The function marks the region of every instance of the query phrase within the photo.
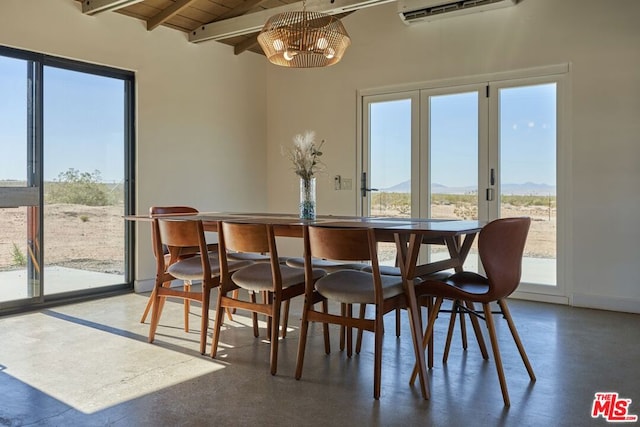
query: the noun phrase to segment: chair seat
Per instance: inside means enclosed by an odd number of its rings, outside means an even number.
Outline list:
[[[198,280],[202,279],[202,261],[199,255],[180,260],[167,268],[167,272],[177,279],[186,280]],[[220,273],[218,254],[209,252],[209,261],[211,269],[211,273],[212,277],[218,276]],[[229,261],[229,269],[233,271],[253,264],[249,261]]]
[[[353,270],[361,270],[369,265],[368,264],[362,263],[343,263],[321,259],[315,258],[311,260],[313,268],[317,268],[321,269],[330,270],[346,269]],[[304,258],[300,257],[295,257],[287,259],[286,264],[288,266],[301,269],[304,268]]]
[[[315,284],[315,289],[323,296],[329,299],[348,304],[358,303],[371,304],[375,303],[374,287],[372,274],[354,270],[340,270],[319,279]],[[387,276],[381,275],[383,298],[387,299],[404,293],[403,288],[402,279],[397,276]]]
[[[427,280],[438,281],[445,281],[453,274],[446,271],[440,271],[416,278],[418,282]],[[380,265],[379,267],[381,275],[396,276],[401,276],[401,272],[399,267],[396,267],[384,265]],[[371,273],[373,268],[369,265],[361,270],[364,272]]]
[[[232,276],[233,282],[243,289],[256,292],[273,290],[273,284],[271,264],[267,263],[257,263],[238,270]],[[282,282],[282,288],[285,289],[293,285],[304,283],[305,279],[305,274],[303,269],[296,268],[284,265],[280,266]],[[313,269],[313,277],[318,278],[324,276],[326,272],[320,269]]]
[[[401,271],[399,267],[390,266],[386,265],[381,265],[379,267],[380,273],[381,275],[396,276],[401,276]],[[366,265],[362,270],[363,272],[372,273],[372,266],[370,265]]]
[[[248,261],[270,263],[270,257],[271,256],[257,253],[245,252],[228,252],[227,255],[228,259],[239,260],[244,260]],[[287,257],[279,257],[279,264],[285,264],[288,259]]]
[[[474,272],[461,272],[452,275],[447,279],[444,282],[454,288],[456,293],[459,292],[466,297],[472,297],[473,300],[482,301],[478,298],[488,293],[490,288],[489,282],[487,278]]]

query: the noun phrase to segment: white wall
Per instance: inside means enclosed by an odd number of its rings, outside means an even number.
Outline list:
[[[311,128],[326,142],[323,150],[328,172],[318,179],[318,211],[322,214],[355,214],[358,182],[356,175],[356,91],[385,86],[494,73],[564,63],[571,63],[571,84],[569,136],[572,161],[566,166],[573,191],[568,198],[569,228],[567,286],[570,299],[574,305],[640,312],[640,261],[638,246],[640,239],[640,119],[640,16],[640,3],[636,0],[523,0],[514,7],[406,27],[397,17],[395,3],[361,10],[343,20],[353,42],[341,63],[329,68],[316,70],[291,70],[267,67],[268,205],[271,211],[295,210],[297,201],[297,179],[280,153],[280,146],[290,144],[292,135]],[[354,180],[354,191],[333,191],[332,178],[336,173]]]
[[[213,42],[191,44],[184,33],[163,27],[147,32],[144,22],[111,12],[92,17],[83,15],[80,10],[81,4],[73,0],[1,0],[0,5],[0,45],[8,46],[130,70],[136,72],[137,124],[137,213],[147,213],[150,205],[185,204],[204,210],[264,210],[266,206],[266,162],[265,64],[261,56],[250,54],[234,56],[231,47]],[[138,227],[136,257],[136,285],[148,285],[155,275],[155,265],[151,251],[149,225],[142,224]]]

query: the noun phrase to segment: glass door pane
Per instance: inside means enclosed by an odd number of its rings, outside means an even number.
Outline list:
[[[0,56],[0,127],[0,196],[0,274],[0,306],[12,305],[11,301],[40,298],[41,294],[40,277],[40,223],[38,206],[39,202],[39,189],[36,178],[35,155],[32,130],[34,117],[32,107],[35,68],[32,62],[20,59]]]
[[[393,98],[382,96],[365,98],[365,112],[366,116],[363,176],[362,184],[363,214],[373,216],[400,217],[410,217],[418,212],[412,212],[412,206],[418,206],[411,198],[418,180],[412,180],[412,156],[416,146],[417,126],[413,124],[417,115],[417,104],[414,99],[417,94],[408,96],[401,94]],[[381,264],[395,265],[395,243],[379,243],[379,260]]]
[[[535,85],[499,88],[499,169],[499,217],[528,216],[533,218],[524,254],[522,281],[539,285],[556,286],[557,207],[556,202],[557,92],[557,83],[547,83]]]
[[[44,71],[44,213],[44,258],[46,269],[46,295],[124,283],[125,249],[124,239],[125,233],[124,215],[125,89],[123,80],[45,66]]]
[[[468,219],[478,219],[478,146],[479,142],[478,119],[478,92],[468,92],[464,93],[433,96],[429,96],[429,119],[428,123],[429,161],[428,165],[430,190],[429,216],[435,218]]]
[[[480,153],[486,151],[484,135],[486,131],[485,110],[481,104],[485,100],[483,87],[462,87],[422,91],[423,122],[423,143],[425,155],[421,172],[425,177],[427,197],[426,216],[437,219],[466,219],[471,220],[482,219],[478,209],[486,209],[486,203],[479,199],[479,165],[482,157]],[[429,255],[432,260],[444,259],[449,256],[446,246],[432,243],[429,247]],[[477,271],[477,252],[475,243],[465,263],[465,269]]]

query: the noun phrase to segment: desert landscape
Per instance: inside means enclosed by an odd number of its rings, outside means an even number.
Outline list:
[[[44,217],[44,265],[53,265],[107,273],[124,274],[124,208],[122,204],[106,206],[91,206],[72,204],[50,204],[45,206]],[[29,256],[27,245],[27,208],[0,208],[0,221],[3,225],[0,231],[0,271],[25,267],[19,262]]]
[[[124,207],[122,203],[105,206],[90,206],[75,204],[56,203],[46,205],[44,218],[45,265],[50,266],[54,265],[93,271],[120,274],[124,274]],[[502,208],[502,216],[531,216],[532,224],[528,239],[525,256],[540,258],[555,258],[556,212],[554,207],[536,205],[518,206],[504,204]],[[23,268],[29,255],[26,238],[27,234],[27,208],[0,208],[0,221],[3,225],[0,231],[0,271]],[[475,209],[468,203],[442,203],[433,205],[433,218],[451,218],[474,219]],[[372,209],[373,216],[407,216],[405,206],[379,204]]]

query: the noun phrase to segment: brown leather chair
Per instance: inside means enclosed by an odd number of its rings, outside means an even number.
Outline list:
[[[537,380],[520,339],[508,308],[506,300],[516,289],[520,283],[522,258],[531,220],[527,217],[498,219],[486,225],[479,234],[478,251],[486,276],[471,272],[460,272],[454,274],[444,281],[426,281],[416,288],[416,292],[435,297],[434,308],[430,315],[423,342],[424,348],[429,342],[439,310],[444,299],[468,303],[464,305],[460,303],[454,305],[452,316],[456,316],[456,311],[461,310],[473,316],[484,318],[487,326],[505,406],[509,406],[510,402],[490,303],[496,302],[507,323],[531,381]],[[481,303],[483,308],[481,314],[472,308],[474,302]],[[413,382],[418,369],[414,369]]]
[[[305,278],[305,270],[282,265],[278,255],[273,225],[220,221],[218,227],[221,280],[216,309],[216,317],[211,356],[216,357],[224,309],[239,309],[266,315],[268,319],[268,334],[270,338],[270,373],[275,376],[277,369],[278,341],[282,304],[297,296],[304,294]],[[238,253],[269,254],[270,263],[256,263],[234,272],[227,267],[231,264],[231,255],[236,257]],[[242,300],[233,292],[241,288],[250,292],[250,301]],[[325,275],[324,270],[314,269],[310,273],[315,279]],[[256,302],[256,293],[267,297],[261,302]],[[254,336],[259,336],[254,317]]]
[[[153,342],[165,299],[169,297],[181,298],[185,301],[193,300],[201,302],[200,353],[205,354],[208,322],[210,294],[211,289],[219,285],[220,269],[218,263],[218,254],[214,252],[209,252],[205,238],[203,225],[201,220],[182,220],[157,217],[152,220],[153,230],[154,253],[156,258],[156,279],[153,293],[152,316],[149,334],[149,342]],[[169,287],[165,285],[176,279],[191,283],[193,281],[201,281],[201,292],[195,292],[190,289],[178,289]],[[252,264],[247,261],[236,261],[226,264],[227,271],[232,271]],[[164,247],[167,249],[171,262],[168,266],[165,262]],[[180,254],[186,252],[191,253],[197,250],[197,254],[191,256],[180,258]]]
[[[326,324],[337,324],[349,331],[353,328],[374,332],[375,337],[374,354],[374,398],[378,399],[380,395],[381,381],[383,325],[383,315],[388,312],[406,306],[402,278],[395,276],[381,276],[379,268],[375,232],[369,229],[310,226],[304,228],[305,268],[307,279],[311,278],[313,258],[349,261],[371,261],[372,273],[353,270],[339,270],[317,280],[307,280],[295,377],[301,379],[308,327],[309,322],[320,322]],[[339,315],[314,310],[314,303],[324,299],[332,300],[350,307],[353,304],[372,304],[376,306],[374,319],[354,318],[349,310]]]

